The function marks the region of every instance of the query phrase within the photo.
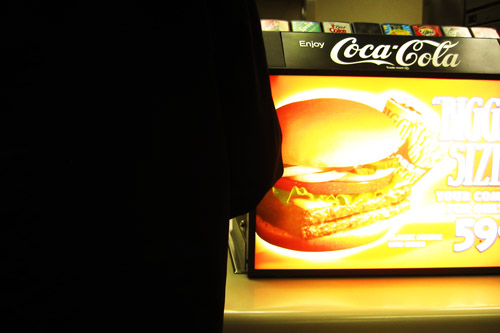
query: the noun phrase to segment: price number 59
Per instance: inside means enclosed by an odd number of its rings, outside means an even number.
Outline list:
[[[456,219],[456,237],[464,237],[463,242],[453,244],[454,252],[462,252],[471,248],[476,243],[476,238],[481,241],[476,245],[477,251],[483,252],[487,250],[495,243],[497,236],[500,237],[500,229],[495,219],[487,216],[477,220],[473,218],[460,218]]]

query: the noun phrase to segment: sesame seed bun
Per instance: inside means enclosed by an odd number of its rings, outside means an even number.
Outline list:
[[[280,107],[277,111],[283,135],[282,151],[283,161],[286,164],[319,167],[344,167],[367,164],[380,160],[395,152],[402,143],[392,120],[384,114],[369,106],[364,104],[348,100],[329,98],[324,98],[295,102]]]

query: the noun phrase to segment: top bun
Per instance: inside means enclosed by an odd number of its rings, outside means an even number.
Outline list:
[[[349,100],[327,98],[295,102],[280,107],[277,111],[283,135],[282,150],[283,162],[286,164],[318,167],[347,167],[372,163],[384,159],[396,151],[401,146],[402,141],[392,120],[382,113],[367,105]]]

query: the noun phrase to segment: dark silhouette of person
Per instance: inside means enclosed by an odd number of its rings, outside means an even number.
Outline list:
[[[227,254],[227,219],[253,209],[282,173],[280,149],[281,134],[270,92],[266,62],[257,11],[252,0],[215,2],[199,1],[178,4],[142,1],[98,2],[75,2],[8,1],[2,11],[3,42],[1,46],[4,63],[0,119],[1,193],[3,280],[2,302],[7,305],[6,318],[15,324],[18,331],[35,332],[62,330],[66,332],[113,331],[124,329],[148,332],[179,328],[186,332],[222,332]]]

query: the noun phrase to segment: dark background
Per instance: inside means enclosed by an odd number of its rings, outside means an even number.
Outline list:
[[[177,22],[164,20],[162,15],[175,8],[131,1],[109,2],[75,2],[9,1],[1,4],[2,57],[0,125],[1,261],[3,317],[7,319],[5,325],[17,332],[74,331],[105,331],[123,328],[147,330],[148,325],[169,322],[163,317],[156,316],[168,306],[181,307],[180,293],[187,284],[177,286],[178,293],[161,289],[183,269],[184,256],[180,253],[170,266],[165,265],[170,247],[155,252],[152,236],[165,230],[164,222],[174,215],[185,214],[185,207],[175,203],[189,189],[194,190],[192,177],[188,178],[195,155],[186,148],[195,137],[182,131],[173,141],[173,132],[188,128],[181,112],[172,113],[173,106],[186,99],[182,92],[186,86],[172,75],[172,68],[179,70],[165,41],[169,25]],[[171,197],[170,204],[154,205]],[[178,41],[175,36],[167,39],[175,46]],[[161,259],[161,264],[153,260],[151,252]],[[174,236],[182,228],[176,227],[170,230]],[[195,124],[188,126],[195,132]]]
[[[21,332],[166,331],[173,328],[187,332],[222,331],[226,267],[228,218],[251,210],[281,174],[279,127],[271,98],[259,21],[253,1],[200,1],[176,3],[126,0],[122,1],[46,2],[26,0],[2,3],[0,13],[2,32],[1,50],[3,57],[0,120],[1,264],[2,290],[0,303],[6,306],[4,325]]]

